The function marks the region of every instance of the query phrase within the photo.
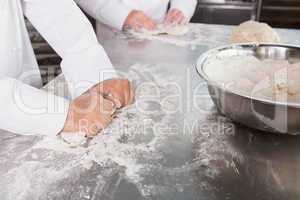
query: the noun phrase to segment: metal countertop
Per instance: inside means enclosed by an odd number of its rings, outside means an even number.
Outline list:
[[[99,39],[115,66],[121,71],[129,74],[137,89],[137,97],[135,106],[139,106],[138,113],[132,113],[128,119],[133,122],[128,123],[151,121],[150,125],[143,129],[131,130],[130,135],[121,133],[116,146],[121,151],[131,149],[126,156],[133,157],[131,166],[126,161],[124,166],[118,160],[108,159],[105,163],[91,162],[88,167],[81,163],[81,158],[87,154],[62,151],[48,146],[43,146],[45,138],[37,136],[21,136],[2,131],[0,137],[0,199],[114,199],[119,200],[132,199],[186,199],[197,199],[201,200],[212,199],[221,200],[228,199],[232,200],[249,199],[300,199],[300,137],[277,135],[259,132],[233,123],[229,120],[217,114],[216,110],[207,94],[207,87],[197,74],[195,68],[196,61],[200,54],[215,46],[226,44],[226,39],[232,27],[228,26],[204,25],[193,25],[205,38],[190,45],[176,45],[166,42],[133,38],[99,25]],[[286,43],[300,44],[299,38],[300,31],[292,30],[278,30]],[[130,167],[139,166],[137,170],[132,171]],[[196,33],[186,37],[197,37]],[[61,83],[62,76],[56,80]],[[111,147],[107,146],[108,154]],[[122,146],[131,147],[127,149]],[[185,37],[181,39],[187,41]]]

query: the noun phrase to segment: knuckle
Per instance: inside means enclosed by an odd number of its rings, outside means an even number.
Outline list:
[[[94,123],[97,128],[100,129],[100,130],[104,128],[103,126],[103,122],[100,120],[96,120]]]
[[[101,127],[102,125],[102,129],[106,128],[111,122],[112,121],[108,118],[105,118],[103,121]]]
[[[106,104],[108,105],[105,107],[105,111],[109,113],[107,114],[111,114],[113,110],[114,106],[114,103],[110,101]]]
[[[126,87],[129,87],[130,83],[128,79],[124,79],[123,81],[123,85]]]

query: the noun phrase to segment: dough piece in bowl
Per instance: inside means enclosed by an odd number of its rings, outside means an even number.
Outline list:
[[[256,81],[258,69],[260,68],[261,62],[256,57],[252,56],[248,56],[244,55],[246,56],[231,56],[224,58],[220,59],[216,58],[207,63],[206,68],[206,74],[213,80],[220,83],[226,84],[230,82],[235,82],[242,77],[244,77],[251,81]]]
[[[293,65],[292,63],[288,69],[288,74],[289,80],[297,80],[299,83],[299,88],[300,86],[300,78],[299,80],[300,74],[300,63],[294,63]]]
[[[288,60],[280,60],[268,59],[264,59],[266,60],[262,60],[262,70],[270,74],[274,73],[280,70],[288,68],[290,64]]]
[[[261,23],[253,21],[247,21],[234,28],[234,29],[229,39],[230,44],[231,43],[280,43],[280,38],[276,31],[269,26],[269,25],[265,23]]]
[[[177,36],[185,35],[189,30],[188,26],[186,25],[174,26],[170,26],[158,25],[158,26],[155,30],[151,31],[145,30],[141,33],[148,35],[158,35],[165,34]]]

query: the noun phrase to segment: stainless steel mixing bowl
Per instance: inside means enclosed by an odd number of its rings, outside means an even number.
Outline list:
[[[208,62],[212,62],[216,58],[223,58],[227,56],[242,55],[252,55],[260,59],[285,59],[291,62],[300,61],[300,47],[291,45],[265,44],[237,44],[233,45],[230,45],[217,48],[209,51],[200,56],[197,63],[197,70],[200,76],[207,82],[210,95],[219,112],[237,122],[252,128],[258,129],[263,131],[275,133],[290,134],[295,135],[300,134],[300,103],[278,102],[254,97],[231,91],[227,89],[207,75],[206,68]],[[224,75],[226,72],[224,69]]]

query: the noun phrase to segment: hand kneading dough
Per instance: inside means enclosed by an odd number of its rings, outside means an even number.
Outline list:
[[[234,29],[231,36],[230,37],[229,42],[232,43],[278,43],[280,42],[280,38],[276,31],[269,26],[269,25],[265,23],[261,23],[253,21],[246,21]]]

